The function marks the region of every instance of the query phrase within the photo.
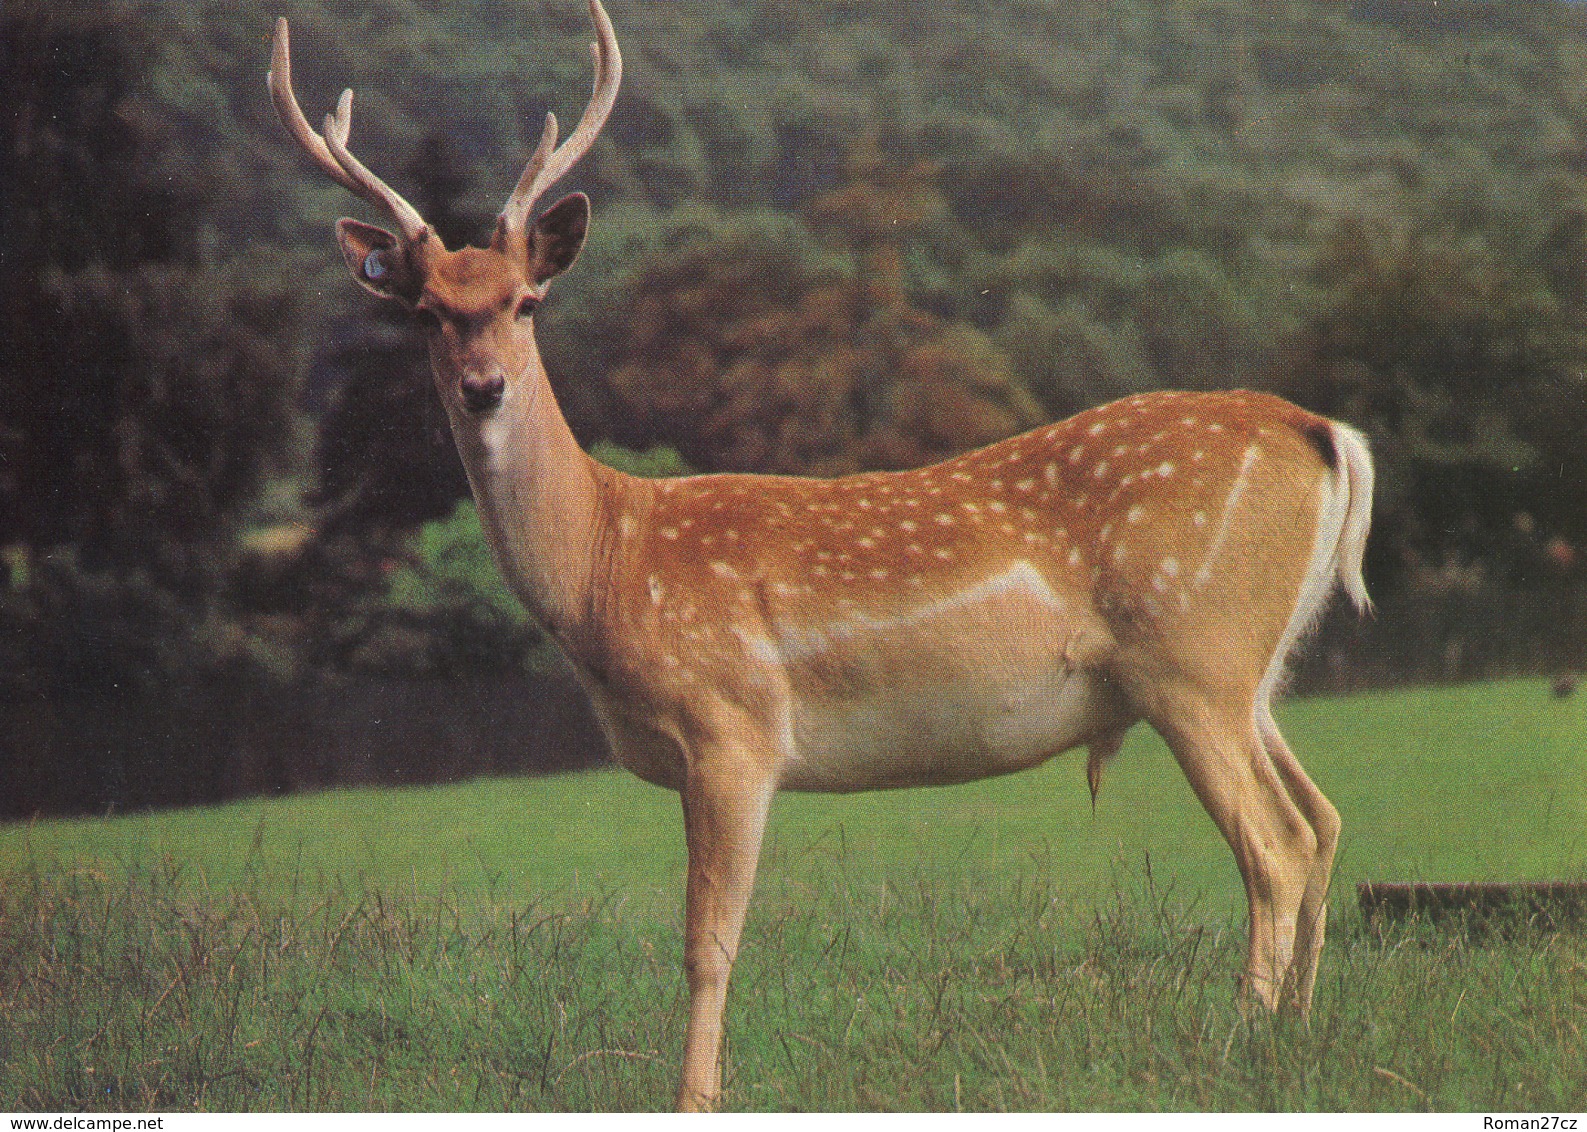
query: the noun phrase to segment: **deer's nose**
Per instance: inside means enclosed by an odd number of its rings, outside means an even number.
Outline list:
[[[469,374],[460,379],[460,390],[465,407],[471,412],[478,413],[485,412],[495,408],[501,403],[504,394],[505,384],[504,378],[499,372],[485,375]]]

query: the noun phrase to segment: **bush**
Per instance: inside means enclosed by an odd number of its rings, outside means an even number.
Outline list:
[[[864,468],[916,466],[1011,434],[1041,421],[1042,413],[1015,375],[1005,352],[981,329],[925,309],[911,297],[911,281],[931,268],[912,256],[943,211],[934,168],[898,165],[861,146],[851,162],[852,183],[812,201],[803,226],[789,234],[731,227],[705,232],[643,257],[623,286],[607,385],[616,408],[609,418],[613,433],[630,445],[673,445],[691,464],[710,470],[835,474]]]

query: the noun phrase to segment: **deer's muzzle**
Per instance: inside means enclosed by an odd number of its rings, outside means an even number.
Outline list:
[[[480,375],[470,374],[460,379],[460,392],[465,406],[470,412],[481,413],[494,409],[501,403],[505,388],[505,380],[501,374]]]

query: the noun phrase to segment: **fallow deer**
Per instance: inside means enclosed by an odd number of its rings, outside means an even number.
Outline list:
[[[434,377],[496,561],[509,584],[574,665],[622,767],[681,795],[687,851],[685,968],[690,1001],[677,1106],[696,1110],[718,1101],[723,1006],[775,790],[842,791],[957,783],[1030,768],[1066,750],[1087,746],[1091,790],[1128,729],[1143,719],[1160,733],[1233,852],[1250,902],[1244,986],[1265,1007],[1310,1006],[1340,818],[1280,737],[1270,705],[1289,654],[1341,584],[1359,610],[1370,606],[1360,570],[1371,512],[1373,463],[1358,432],[1263,393],[1162,393],[1135,396],[922,469],[821,479],[730,474],[641,481],[601,465],[582,452],[556,404],[535,342],[534,317],[551,281],[576,259],[587,230],[589,199],[575,192],[535,215],[538,198],[588,151],[615,102],[622,67],[614,30],[598,0],[591,0],[595,91],[574,133],[560,147],[552,114],[486,248],[447,249],[419,213],[349,152],[350,90],[316,134],[292,94],[286,20],[278,22],[269,86],[282,122],[324,173],[391,217],[397,233],[341,219],[339,245],[356,281],[424,321]]]

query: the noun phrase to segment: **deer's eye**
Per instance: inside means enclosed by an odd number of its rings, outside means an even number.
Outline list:
[[[516,317],[523,319],[532,317],[540,305],[541,299],[531,295],[520,300],[515,311]]]
[[[389,271],[381,252],[377,249],[368,253],[363,262],[363,272],[365,279],[373,283],[378,283],[385,279]]]

